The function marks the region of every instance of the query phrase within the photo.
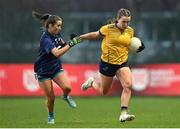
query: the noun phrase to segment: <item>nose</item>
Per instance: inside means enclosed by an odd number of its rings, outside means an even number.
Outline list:
[[[61,31],[61,27],[59,27],[58,30]]]
[[[125,22],[125,26],[128,26],[128,24],[129,23]]]
[[[128,25],[128,23],[124,23],[124,27],[125,29]]]

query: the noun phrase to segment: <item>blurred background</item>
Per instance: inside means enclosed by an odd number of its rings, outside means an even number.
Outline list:
[[[31,11],[34,10],[43,13],[50,13],[58,15],[63,19],[63,24],[62,33],[64,40],[68,41],[69,34],[72,33],[82,34],[91,31],[96,31],[109,20],[116,17],[117,11],[121,8],[128,8],[132,14],[131,26],[135,29],[135,35],[142,39],[146,46],[146,51],[138,55],[130,55],[129,60],[130,64],[134,65],[138,64],[161,63],[174,63],[180,62],[180,24],[180,0],[111,0],[103,0],[103,2],[100,0],[28,0],[14,0],[10,2],[6,0],[1,0],[0,3],[0,63],[33,63],[37,53],[41,31],[41,25],[31,17]],[[100,49],[100,41],[86,41],[91,43],[84,43],[74,48],[68,53],[62,57],[63,62],[76,64],[83,63],[97,63],[101,54]]]

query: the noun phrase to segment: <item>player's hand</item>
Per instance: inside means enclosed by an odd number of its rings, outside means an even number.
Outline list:
[[[77,35],[73,33],[71,35],[70,33],[70,38],[71,40],[76,37],[77,37]]]
[[[137,51],[137,53],[138,53],[145,49],[145,46],[143,42],[140,43],[142,44]]]
[[[71,39],[69,43],[69,46],[72,47],[80,43],[81,42],[81,38],[79,37],[75,34],[70,34],[70,39]]]

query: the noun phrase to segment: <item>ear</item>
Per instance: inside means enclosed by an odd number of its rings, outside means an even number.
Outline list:
[[[54,26],[51,24],[50,23],[48,27],[51,28]]]

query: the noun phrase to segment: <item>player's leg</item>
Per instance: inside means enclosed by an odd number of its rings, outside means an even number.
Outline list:
[[[119,120],[122,122],[126,121],[130,121],[134,119],[136,117],[133,115],[128,114],[128,107],[131,96],[132,82],[132,77],[131,72],[129,67],[123,67],[119,69],[116,74],[117,77],[120,81],[123,88],[122,94],[121,97],[121,114]]]
[[[107,94],[107,93],[111,86],[113,80],[114,74],[115,76],[116,71],[113,65],[107,63],[102,61],[102,59],[99,64],[99,69],[100,75],[98,80],[94,80],[94,78],[92,77],[88,78],[82,85],[81,88],[83,91],[87,90],[87,89],[92,87],[98,91],[102,94]]]
[[[68,103],[70,107],[75,108],[76,108],[77,105],[76,104],[72,99],[72,97],[71,99],[68,95],[71,91],[71,86],[70,82],[66,73],[62,70],[63,71],[58,72],[53,78],[53,80],[60,88],[61,86],[62,91],[63,89],[63,94],[62,96],[63,100],[64,100]]]
[[[113,79],[113,77],[107,76],[100,73],[100,82],[98,83],[95,82],[95,84],[94,82],[92,86],[95,87],[93,88],[99,91],[100,93],[104,95],[107,94],[111,86]]]
[[[82,88],[83,91],[87,90],[89,88],[93,88],[100,92],[100,93],[104,95],[107,94],[111,86],[113,79],[113,77],[106,76],[100,73],[99,80],[93,80],[95,79],[91,77],[87,79],[88,80],[84,82],[86,83],[83,83],[81,88]]]
[[[42,80],[38,82],[40,87],[42,88],[45,94],[46,98],[46,103],[48,114],[48,123],[50,124],[54,124],[54,105],[55,97],[53,89],[52,82],[50,79],[44,79],[46,80]]]

